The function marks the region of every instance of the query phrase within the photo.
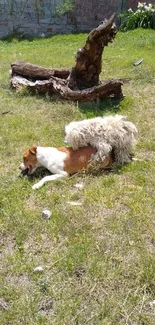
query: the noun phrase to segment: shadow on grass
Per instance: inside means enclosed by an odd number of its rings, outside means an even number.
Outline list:
[[[86,102],[84,102],[72,101],[73,105],[77,106],[80,112],[84,114],[86,118],[90,118],[98,116],[102,116],[102,115],[107,113],[110,114],[114,114],[119,113],[120,108],[120,104],[123,99],[115,99],[109,98],[111,99],[106,99],[98,101]],[[26,87],[18,94],[18,95],[22,97],[26,97],[29,96],[38,98],[42,99],[46,102],[50,102],[59,103],[57,102],[64,104],[68,102],[71,103],[71,101],[66,99],[61,98],[55,94],[48,94],[50,93],[43,94],[31,91]]]
[[[111,167],[103,168],[96,169],[89,171],[88,171],[84,174],[89,175],[90,175],[95,178],[100,176],[103,175],[119,174],[121,174],[122,170],[125,165],[126,165],[128,164],[121,165],[117,165],[114,163]]]
[[[18,42],[25,40],[32,42],[36,37],[30,36],[32,35],[27,35],[23,33],[16,31],[14,31],[14,32],[8,35],[4,36],[1,40],[6,42],[8,43],[12,43],[15,39]]]
[[[39,35],[34,36],[26,33],[27,32],[21,31],[16,30],[10,34],[8,34],[1,38],[1,40],[9,43],[14,42],[16,40],[18,42],[23,41],[23,40],[31,42],[35,40],[44,39],[51,39],[58,36],[57,34],[46,34],[42,33]],[[76,30],[69,34],[66,34],[65,31],[59,34],[59,36],[69,36],[67,37],[74,35],[79,35],[79,31],[76,31]],[[84,31],[80,32],[80,36],[82,34],[88,34],[89,31],[87,30],[82,30]]]
[[[43,33],[40,35],[33,36],[29,34],[23,33],[25,32],[16,31],[12,33],[1,38],[1,41],[3,41],[7,43],[11,43],[17,41],[15,42],[20,42],[25,41],[32,42],[36,40],[48,39],[52,39],[53,37],[57,36],[56,34],[52,34],[46,35]],[[70,34],[67,35],[78,35],[79,33],[75,31]],[[83,34],[88,33],[83,31],[79,34]],[[58,34],[62,36],[67,34],[65,34],[65,33]]]
[[[20,175],[18,176],[22,177],[26,177],[30,180],[28,181],[33,181],[35,179],[40,178],[40,179],[46,176],[51,175],[51,172],[47,169],[43,167],[38,168],[33,174],[28,174],[28,169],[24,170],[26,171],[21,171]]]
[[[35,40],[41,39],[45,38],[43,39],[48,39],[53,37],[53,35],[49,35],[49,36],[43,34],[39,36],[33,36],[29,34],[27,34],[23,32],[18,31],[14,31],[14,32],[1,38],[1,40],[7,42],[7,43],[11,43],[15,41],[19,42],[23,41],[27,41],[32,42]]]
[[[103,168],[97,168],[93,170],[92,169],[89,171],[83,171],[75,173],[69,176],[69,178],[75,177],[80,175],[80,176],[84,175],[88,175],[93,177],[94,178],[98,177],[102,175],[119,174],[120,174],[122,169],[125,166],[117,165],[113,164],[111,167]],[[31,182],[37,179],[41,179],[46,176],[52,175],[52,173],[50,171],[43,167],[39,167],[34,173],[29,175],[27,170],[25,171],[20,173],[19,177],[27,177],[30,182]]]
[[[103,111],[105,113],[110,113],[117,114],[120,108],[120,99],[106,99],[104,100],[89,102],[80,102],[79,101],[78,106],[81,112],[85,114],[86,118],[89,118],[98,116],[103,115]]]

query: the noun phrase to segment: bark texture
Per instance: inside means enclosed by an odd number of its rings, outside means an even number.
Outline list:
[[[64,79],[67,79],[70,73],[70,70],[68,69],[50,69],[39,66],[24,62],[23,62],[18,61],[11,64],[11,70],[12,76],[17,75],[30,79],[37,80],[47,80],[51,77],[53,76]]]
[[[107,98],[115,98],[119,99],[123,97],[121,86],[123,83],[121,79],[116,79],[106,80],[102,83],[100,85],[85,89],[81,90],[73,90],[71,89],[67,86],[65,81],[59,78],[53,77],[48,80],[31,81],[22,77],[18,76],[14,76],[11,81],[11,87],[14,89],[19,90],[25,86],[26,87],[31,91],[33,92],[55,94],[59,97],[62,98],[74,101],[90,101],[102,99]]]
[[[95,86],[99,84],[99,74],[101,73],[102,65],[102,54],[105,46],[107,46],[109,42],[112,42],[116,34],[116,26],[114,20],[115,14],[113,14],[109,20],[100,24],[99,26],[91,31],[87,37],[85,45],[77,51],[75,67],[72,68],[71,73],[69,77],[69,81],[68,86],[72,89],[82,89],[89,88]]]

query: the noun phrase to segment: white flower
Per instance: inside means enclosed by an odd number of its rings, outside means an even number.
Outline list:
[[[133,10],[131,8],[127,10],[129,11],[127,12],[131,12],[132,14]]]
[[[152,4],[151,6],[147,6],[147,4],[144,8],[146,9],[144,10],[151,12],[152,10]]]
[[[138,6],[136,7],[141,8],[145,5],[142,3],[138,2]]]

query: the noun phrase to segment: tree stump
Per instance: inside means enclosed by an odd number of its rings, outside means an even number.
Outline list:
[[[22,87],[26,87],[32,91],[42,93],[56,94],[58,97],[75,101],[90,101],[98,99],[109,98],[111,97],[119,99],[123,97],[122,88],[123,80],[121,79],[104,80],[103,82],[99,82],[99,76],[101,72],[102,64],[102,54],[105,46],[107,46],[109,42],[112,42],[116,34],[116,27],[114,21],[115,13],[110,18],[110,19],[102,23],[96,28],[91,31],[87,37],[85,45],[77,51],[75,66],[70,70],[66,69],[50,69],[23,62],[16,62],[11,64],[11,87],[14,89],[21,89]]]

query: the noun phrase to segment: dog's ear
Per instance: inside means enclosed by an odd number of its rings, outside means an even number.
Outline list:
[[[29,150],[31,154],[32,154],[36,155],[36,151],[37,147],[36,145],[33,145]]]

